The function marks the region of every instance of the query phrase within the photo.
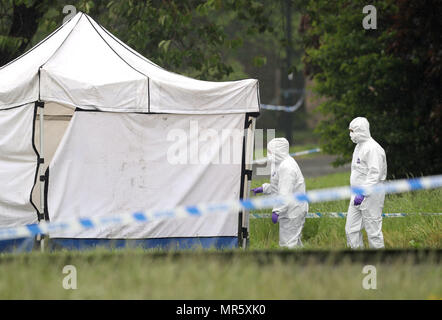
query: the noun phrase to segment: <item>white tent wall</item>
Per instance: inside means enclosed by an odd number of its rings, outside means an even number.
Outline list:
[[[188,115],[116,113],[77,111],[49,167],[48,196],[48,211],[51,222],[59,222],[76,216],[91,218],[150,210],[166,210],[185,205],[194,205],[199,203],[238,200],[240,192],[244,123],[245,115]],[[238,212],[193,218],[170,219],[143,224],[66,232],[50,233],[51,238],[124,239],[223,237],[238,237]],[[228,163],[223,163],[226,153],[229,157]],[[173,158],[181,153],[183,157]],[[198,153],[192,155],[192,149]]]
[[[31,202],[31,192],[35,182],[38,163],[38,154],[34,148],[33,143],[33,126],[35,115],[35,107],[34,102],[23,106],[5,110],[0,110],[0,221],[0,227],[13,227],[35,223],[38,219],[37,211]]]

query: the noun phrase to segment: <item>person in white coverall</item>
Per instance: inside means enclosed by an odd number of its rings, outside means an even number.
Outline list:
[[[275,138],[268,143],[267,150],[268,160],[271,164],[271,172],[270,183],[265,183],[260,187],[253,189],[254,194],[261,193],[275,195],[290,195],[294,193],[305,193],[305,180],[297,163],[289,154],[289,142],[284,138]],[[279,246],[286,247],[290,248],[302,246],[301,235],[308,209],[308,202],[294,202],[272,208],[272,222],[276,224],[279,220]]]
[[[370,135],[369,124],[368,119],[361,117],[357,117],[349,124],[350,138],[356,145],[353,154],[351,169],[350,183],[352,187],[365,187],[374,186],[385,181],[387,173],[387,167],[385,151]],[[348,246],[353,249],[364,248],[362,232],[362,228],[365,228],[367,235],[370,248],[384,248],[384,242],[382,230],[382,213],[385,197],[385,193],[375,193],[365,192],[361,195],[352,196],[350,201],[345,228]]]

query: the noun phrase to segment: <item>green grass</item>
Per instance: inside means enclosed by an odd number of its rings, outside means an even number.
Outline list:
[[[395,218],[383,218],[383,233],[386,248],[442,248],[442,216],[435,216],[412,215],[407,217]],[[306,219],[302,237],[305,249],[346,249],[345,219],[335,218],[321,218],[319,219]],[[386,196],[383,211],[389,213],[437,213],[442,212],[441,204],[442,194],[442,188],[433,190],[424,190]],[[261,249],[278,248],[278,225],[274,225],[269,219],[250,219],[250,246],[254,249]],[[349,185],[349,173],[337,173],[322,177],[306,179],[306,188],[309,190]],[[349,201],[345,200],[309,204],[309,212],[347,212]],[[252,181],[252,189],[268,181],[264,179]],[[270,213],[271,209],[254,211],[258,213]],[[365,246],[368,245],[365,232],[364,233]]]
[[[182,299],[186,300],[205,299],[245,299],[249,300],[266,299],[442,299],[442,269],[436,258],[428,259],[417,264],[411,261],[397,260],[390,263],[372,263],[377,269],[377,290],[365,290],[362,286],[363,276],[363,263],[346,261],[339,263],[307,261],[303,263],[293,257],[282,260],[279,256],[264,260],[257,257],[267,249],[277,253],[290,253],[294,250],[278,249],[278,227],[268,219],[252,219],[250,227],[250,248],[246,251],[240,249],[217,252],[213,250],[185,252],[177,256],[172,253],[159,255],[159,250],[144,251],[135,249],[113,250],[97,249],[83,252],[67,251],[0,254],[0,299]],[[411,216],[403,218],[385,218],[383,224],[386,248],[441,248],[442,226],[442,217],[420,216]],[[345,219],[331,218],[307,219],[303,232],[304,249],[297,249],[304,253],[306,249],[339,251],[345,248]],[[441,212],[441,189],[386,196],[385,212]],[[341,173],[306,180],[307,189],[348,185],[349,173]],[[74,290],[63,290],[63,268],[66,264],[76,266],[78,288]],[[310,205],[310,211],[347,211],[348,201],[337,201]],[[265,181],[253,181],[254,187]]]
[[[370,299],[433,299],[442,297],[441,267],[431,260],[424,264],[405,263],[401,260],[390,264],[381,263],[376,264],[377,282],[377,290],[366,290],[361,286],[364,276],[362,272],[363,264],[345,261],[337,265],[321,264],[310,262],[300,263],[290,258],[283,260],[277,257],[262,261],[239,251],[234,253],[232,257],[210,255],[210,253],[194,252],[175,257],[168,255],[160,257],[138,250],[124,250],[108,252],[98,250],[87,252],[61,252],[40,254],[36,253],[13,256],[9,255],[0,257],[0,299],[192,299]],[[66,264],[75,266],[77,273],[77,290],[66,290],[62,288],[63,279],[66,275],[61,272]]]
[[[387,248],[442,248],[442,218],[438,216],[411,216],[400,218],[384,218],[383,223],[383,231],[385,246]],[[303,230],[302,239],[304,246],[303,250],[310,249],[322,250],[323,249],[346,249],[345,223],[345,219],[327,217],[318,219],[306,219],[305,225]],[[250,219],[250,249],[275,249],[279,247],[278,243],[279,235],[278,225],[274,225],[269,219]],[[364,240],[366,247],[369,247],[364,230]]]

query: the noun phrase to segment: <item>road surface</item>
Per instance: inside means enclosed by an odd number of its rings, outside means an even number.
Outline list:
[[[336,158],[336,156],[323,154],[320,154],[313,157],[301,157],[295,158],[303,174],[304,178],[309,178],[340,172],[350,172],[350,163],[343,166],[338,167],[334,168],[331,164]],[[262,171],[264,171],[265,165],[255,165],[253,169],[253,179],[258,179],[269,178],[269,173],[265,174],[262,174]]]

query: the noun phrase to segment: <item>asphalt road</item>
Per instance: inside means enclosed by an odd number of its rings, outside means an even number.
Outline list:
[[[331,164],[336,158],[336,156],[321,154],[313,157],[303,157],[295,158],[303,174],[304,178],[309,178],[314,177],[340,172],[350,172],[350,164],[346,164],[346,165],[335,168]],[[269,178],[269,173],[265,174],[261,174],[266,165],[255,165],[253,169],[253,179]]]

